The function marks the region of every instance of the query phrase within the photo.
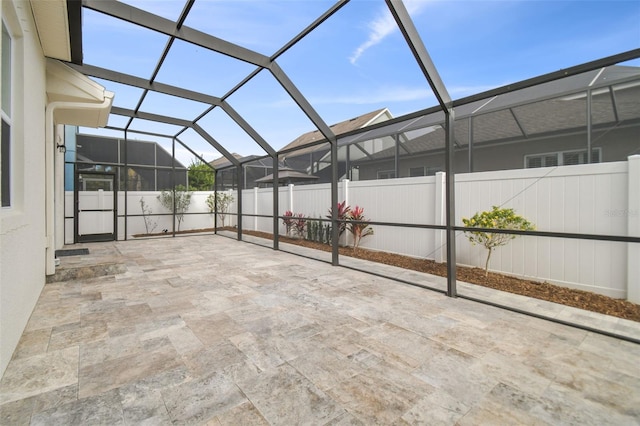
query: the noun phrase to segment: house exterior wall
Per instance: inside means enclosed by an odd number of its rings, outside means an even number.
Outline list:
[[[2,18],[13,34],[13,107],[11,132],[12,136],[12,205],[8,208],[2,208],[0,220],[0,374],[4,373],[45,283],[45,168],[45,127],[46,83],[45,61],[39,42],[29,3],[25,1],[2,0]]]
[[[525,156],[563,151],[586,150],[586,133],[581,133],[560,137],[526,140],[519,142],[488,146],[474,146],[473,156],[474,172],[519,169],[524,168]],[[625,161],[628,156],[640,153],[640,126],[631,126],[594,132],[592,138],[592,147],[601,149],[602,158],[600,162]],[[417,154],[409,156],[399,156],[399,177],[409,177],[410,168],[424,166],[431,169],[444,170],[444,152]],[[394,170],[394,159],[391,157],[381,161],[364,161],[359,163],[359,180],[371,180],[378,179],[378,171]],[[456,173],[469,173],[468,158],[468,148],[456,151],[454,160]]]

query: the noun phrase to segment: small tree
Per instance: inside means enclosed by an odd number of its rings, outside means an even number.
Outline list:
[[[146,230],[146,234],[150,234],[154,231],[157,226],[157,221],[153,220],[150,216],[152,214],[152,210],[146,203],[142,197],[140,199],[140,203]]]
[[[501,208],[497,206],[493,206],[491,211],[487,211],[479,212],[469,219],[463,218],[462,222],[467,227],[502,229],[526,231],[535,229],[534,225],[523,217],[515,214],[514,209],[508,208]],[[488,276],[488,267],[493,249],[507,244],[510,240],[514,239],[518,235],[499,233],[495,233],[479,231],[465,231],[465,235],[473,245],[479,244],[485,247],[488,251],[485,266],[485,276]]]
[[[188,175],[189,189],[197,191],[209,191],[213,189],[215,181],[215,170],[209,165],[199,160],[195,161],[192,161],[188,168]]]
[[[226,226],[224,225],[225,221],[228,210],[231,204],[235,200],[232,194],[221,192],[217,192],[215,195],[211,194],[207,197],[206,202],[210,213],[217,213],[222,223],[222,227]]]
[[[175,213],[178,223],[177,229],[179,232],[181,223],[184,219],[184,215],[189,208],[191,200],[192,192],[188,191],[186,187],[182,185],[178,185],[172,190],[163,190],[157,198],[163,206],[170,211]],[[175,197],[175,203],[173,202]]]
[[[354,223],[350,222],[348,225],[348,229],[353,236],[354,241],[353,246],[354,251],[356,251],[362,238],[375,233],[368,223]],[[367,221],[363,213],[365,209],[356,205],[353,210],[350,211],[349,219],[356,221],[364,222]]]

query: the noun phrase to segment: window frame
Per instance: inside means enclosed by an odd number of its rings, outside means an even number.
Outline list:
[[[396,175],[395,170],[391,169],[389,170],[378,170],[377,173],[377,178],[378,180],[391,179],[395,179]],[[381,177],[381,175],[383,176],[388,175],[388,177]]]
[[[1,137],[0,143],[2,147],[1,152],[2,157],[1,164],[1,206],[2,209],[10,209],[14,204],[14,192],[13,188],[15,180],[13,162],[14,164],[13,122],[12,118],[14,107],[14,86],[15,42],[8,23],[3,19],[1,20],[2,30],[1,42],[4,46],[5,33],[9,40],[9,53],[7,66],[9,74],[8,83],[9,87],[8,96],[8,113],[4,108],[4,99],[0,104],[0,117],[2,124],[0,129]],[[5,49],[0,47],[2,58],[2,65],[0,69],[1,76],[4,80],[5,65],[4,61]],[[6,126],[8,130],[8,138],[5,140],[6,134],[2,129]],[[7,87],[2,88],[3,96],[7,91]]]
[[[579,149],[575,150],[571,150],[551,152],[535,154],[529,154],[524,156],[524,169],[530,169],[546,167],[556,167],[568,165],[575,165],[588,164],[586,163],[568,164],[564,164],[564,156],[567,154],[587,154],[587,149]],[[539,167],[529,167],[528,164],[530,159],[537,158],[543,160],[547,157],[552,157],[555,156],[556,160],[556,165],[550,166],[543,164]],[[602,147],[592,147],[592,158],[593,160],[593,154],[597,153],[598,162],[592,162],[592,164],[602,163]]]

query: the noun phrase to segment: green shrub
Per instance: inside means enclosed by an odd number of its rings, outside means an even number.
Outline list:
[[[508,208],[501,208],[497,206],[493,206],[491,211],[487,211],[479,212],[469,219],[465,218],[461,220],[466,227],[527,231],[535,229],[534,225],[527,220],[522,216],[516,215],[514,209]],[[488,251],[485,266],[485,276],[488,276],[488,268],[492,251],[497,247],[505,245],[517,236],[513,234],[495,233],[480,231],[465,231],[465,235],[473,245],[478,244],[484,246]]]

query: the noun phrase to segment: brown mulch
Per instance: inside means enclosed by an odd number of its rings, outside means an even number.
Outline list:
[[[547,283],[528,280],[491,272],[486,277],[484,269],[457,266],[457,277],[462,281],[495,289],[539,299],[634,321],[640,322],[640,305],[594,293],[559,286]],[[422,259],[390,253],[359,248],[356,252],[352,247],[339,247],[339,254],[399,267],[420,272],[446,277],[447,273],[447,264],[426,259]],[[332,248],[328,245],[301,239],[296,239],[280,236],[279,241],[330,252]],[[244,234],[272,240],[272,234],[263,232],[243,230]],[[175,232],[179,234],[206,232],[214,232],[213,228]],[[134,237],[144,237],[154,235],[163,235],[163,233],[134,235]],[[236,232],[235,228],[227,227],[222,229]]]

